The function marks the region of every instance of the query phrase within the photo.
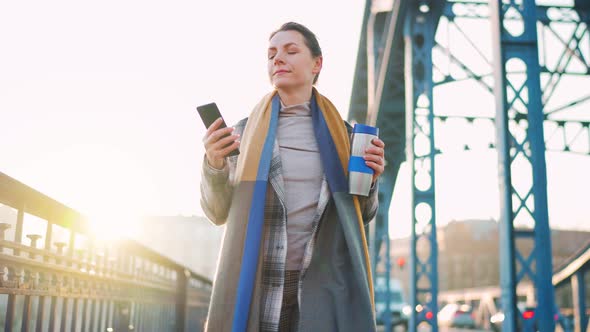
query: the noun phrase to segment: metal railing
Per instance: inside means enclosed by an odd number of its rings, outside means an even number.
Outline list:
[[[0,325],[7,331],[202,331],[206,316],[211,290],[210,280],[136,242],[129,240],[106,241],[96,239],[88,222],[81,214],[0,172]]]

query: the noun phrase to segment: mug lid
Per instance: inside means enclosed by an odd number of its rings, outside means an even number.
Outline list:
[[[378,128],[363,124],[357,124],[359,123],[355,124],[353,129],[353,133],[357,134],[358,133],[370,134],[373,135],[378,136]]]

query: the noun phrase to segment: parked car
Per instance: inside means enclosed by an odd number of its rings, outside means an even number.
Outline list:
[[[406,331],[407,329],[408,323],[411,312],[411,309],[406,302],[404,297],[402,285],[400,281],[396,279],[391,279],[389,283],[390,291],[390,319],[392,327],[399,326],[403,326]],[[375,290],[375,297],[376,319],[377,325],[384,325],[387,313],[386,310],[386,284],[384,278],[378,278],[376,279]]]
[[[435,316],[432,309],[427,305],[418,304],[415,309],[417,321],[419,325],[422,322],[428,322],[428,324],[431,324]]]
[[[538,331],[535,314],[536,315],[535,309],[536,310],[535,306],[528,306],[524,303],[519,302],[517,305],[518,310],[521,314],[521,319],[517,319],[517,330],[522,332],[523,328],[523,324],[528,328],[532,327],[534,331]],[[490,324],[494,332],[498,332],[502,331],[502,326],[505,316],[503,311],[499,311],[490,317]],[[559,313],[556,308],[554,316],[554,319],[557,323],[560,318]]]
[[[476,324],[472,307],[469,305],[465,304],[449,303],[443,307],[440,311],[437,316],[438,324],[441,327],[446,327],[476,329]]]

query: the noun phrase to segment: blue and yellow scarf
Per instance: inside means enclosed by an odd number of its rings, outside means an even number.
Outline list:
[[[264,212],[272,151],[276,136],[280,106],[278,92],[274,91],[264,97],[252,111],[243,133],[235,178],[236,187],[233,200],[240,200],[240,206],[250,206],[249,211],[243,211],[242,220],[248,220],[244,239],[240,273],[238,281],[232,328],[233,332],[241,332],[246,330],[256,275],[259,254],[263,238]],[[366,276],[358,277],[367,281],[371,296],[371,301],[374,309],[373,289],[368,250],[359,202],[356,196],[348,194],[348,184],[347,177],[350,152],[350,142],[348,133],[343,121],[333,104],[314,89],[311,101],[312,120],[315,134],[320,151],[321,160],[331,194],[341,223],[355,223],[360,235],[352,234],[345,234],[347,243],[352,252],[364,253],[364,257],[356,257],[355,261],[365,266]]]

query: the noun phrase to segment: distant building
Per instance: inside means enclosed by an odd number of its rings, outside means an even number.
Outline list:
[[[438,274],[440,291],[499,285],[499,247],[498,224],[495,220],[467,220],[465,221],[453,221],[442,227],[437,228],[438,246]],[[553,258],[553,267],[558,266],[581,247],[587,243],[590,238],[590,232],[569,230],[552,230],[551,234]],[[391,240],[391,251],[392,275],[402,280],[407,292],[410,273],[408,264],[402,269],[395,265],[398,258],[404,258],[407,263],[410,258],[410,238],[404,238]],[[517,244],[520,252],[524,254],[525,258],[529,256],[533,246],[533,240],[519,240]],[[428,245],[419,245],[417,249],[417,255],[425,259],[430,255]],[[383,271],[385,267],[381,265],[377,267],[377,271]]]
[[[215,272],[216,264],[221,244],[224,227],[215,226],[204,217],[194,216],[156,216],[144,218],[134,238],[141,243],[204,276],[213,279]]]

